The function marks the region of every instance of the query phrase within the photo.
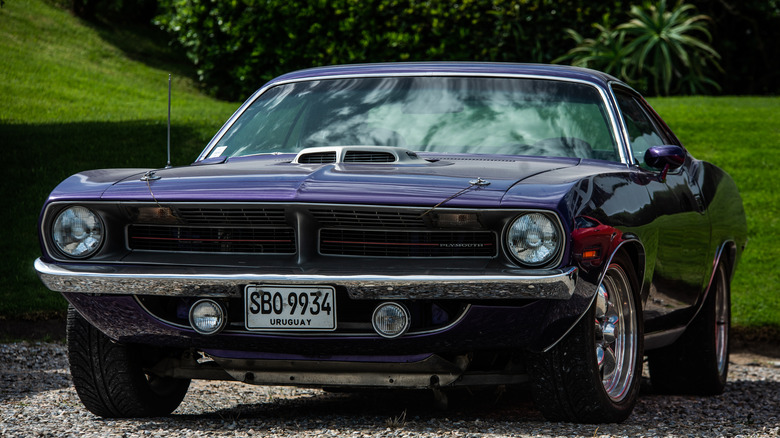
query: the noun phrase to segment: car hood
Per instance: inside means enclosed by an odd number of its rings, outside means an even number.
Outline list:
[[[234,158],[218,164],[196,164],[183,167],[155,170],[153,178],[145,181],[140,178],[146,173],[135,169],[132,175],[117,175],[122,179],[106,186],[100,198],[104,200],[131,201],[185,202],[212,201],[237,202],[306,202],[405,205],[436,205],[446,200],[445,206],[498,207],[508,190],[522,180],[553,170],[576,166],[580,159],[501,156],[457,155],[428,157],[419,164],[400,163],[396,164],[295,164],[286,156],[263,155],[254,157]],[[79,179],[82,183],[91,179],[87,171]],[[106,171],[98,171],[102,182],[106,179]],[[480,178],[486,182],[481,185],[471,183]],[[58,198],[69,198],[61,189]],[[100,184],[93,182],[90,186],[94,191]]]

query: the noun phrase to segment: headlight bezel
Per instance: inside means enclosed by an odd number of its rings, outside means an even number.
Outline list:
[[[505,254],[509,261],[521,267],[537,269],[542,268],[550,268],[556,266],[561,262],[567,242],[564,228],[558,215],[553,212],[542,210],[525,210],[514,216],[508,220],[502,234],[502,247]],[[516,254],[511,241],[514,226],[523,218],[531,215],[540,215],[549,222],[557,239],[557,247],[546,257],[539,261],[532,261],[524,260]]]
[[[98,254],[107,240],[107,230],[105,222],[102,216],[93,209],[87,206],[79,204],[68,204],[52,215],[49,224],[48,231],[50,246],[59,256],[72,260],[82,260],[90,258]],[[68,212],[77,209],[83,209],[94,218],[94,226],[90,228],[87,234],[88,238],[80,239],[83,241],[90,237],[94,239],[95,237],[93,230],[99,228],[99,234],[97,239],[97,243],[88,250],[79,254],[75,254],[70,252],[61,245],[57,236],[58,231],[57,228],[61,218]]]

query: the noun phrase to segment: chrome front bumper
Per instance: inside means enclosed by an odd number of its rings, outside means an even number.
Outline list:
[[[133,265],[77,265],[48,263],[36,258],[34,266],[43,283],[53,291],[73,293],[210,297],[241,297],[246,284],[301,285],[329,285],[344,286],[352,299],[518,299],[569,299],[573,295],[577,278],[577,267],[549,270],[510,270],[472,272],[439,270],[413,275],[391,274],[364,274],[345,272],[308,273],[303,271],[285,273],[230,269]]]

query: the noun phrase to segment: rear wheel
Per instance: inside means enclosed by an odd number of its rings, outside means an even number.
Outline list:
[[[178,379],[157,376],[144,371],[142,361],[148,359],[150,351],[141,347],[131,346],[116,343],[94,327],[75,311],[73,307],[68,308],[67,333],[68,355],[73,382],[79,397],[87,409],[97,415],[104,417],[143,417],[168,415],[179,406],[187,391],[190,381],[186,379]]]
[[[570,333],[548,352],[530,355],[529,366],[535,404],[545,417],[553,421],[569,421],[589,423],[620,422],[630,415],[637,400],[641,375],[643,342],[641,310],[638,305],[638,288],[631,262],[627,257],[620,255],[613,259],[591,307]]]
[[[726,268],[720,263],[717,268],[705,302],[701,310],[682,335],[674,344],[648,353],[650,375],[653,390],[664,393],[678,394],[716,395],[723,392],[727,380],[729,356],[730,306],[730,288]]]

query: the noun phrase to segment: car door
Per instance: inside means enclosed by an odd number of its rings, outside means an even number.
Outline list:
[[[655,212],[655,219],[651,225],[658,235],[655,256],[648,254],[653,272],[649,295],[645,304],[645,330],[649,332],[686,324],[692,317],[703,286],[709,256],[710,224],[697,180],[699,168],[698,162],[688,155],[683,165],[677,169],[669,171],[664,179],[658,170],[648,168],[644,162],[645,151],[651,147],[666,144],[680,145],[677,139],[644,100],[631,90],[617,87],[614,90],[635,165],[638,172],[646,173],[647,187]]]

